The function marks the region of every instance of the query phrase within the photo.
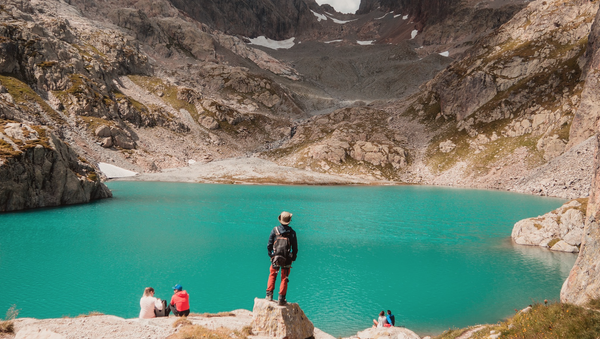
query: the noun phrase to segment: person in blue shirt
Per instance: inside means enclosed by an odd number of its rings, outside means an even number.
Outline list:
[[[389,323],[391,327],[395,326],[395,317],[390,310],[387,310],[387,314],[386,316],[388,325]]]

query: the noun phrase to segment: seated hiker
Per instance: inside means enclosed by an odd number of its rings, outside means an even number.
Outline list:
[[[161,300],[154,297],[155,290],[151,287],[147,287],[144,291],[142,298],[140,300],[140,306],[141,308],[139,316],[140,320],[141,319],[155,318],[155,311],[154,313],[155,308],[162,310],[163,306]]]
[[[173,287],[174,293],[171,299],[170,306],[171,310],[173,314],[179,317],[184,316],[188,316],[190,312],[189,301],[189,296],[187,292],[182,289],[182,285],[178,284]]]
[[[374,325],[372,326],[375,327],[383,327],[387,324],[387,320],[385,315],[385,311],[382,310],[379,314],[378,320],[373,320]]]
[[[394,327],[395,325],[395,317],[390,310],[387,310],[387,314],[386,316],[387,322],[389,326],[387,327]]]

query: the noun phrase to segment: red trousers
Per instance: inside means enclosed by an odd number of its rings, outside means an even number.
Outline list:
[[[288,281],[289,281],[288,277],[290,273],[290,267],[286,268],[281,267],[281,280],[279,294],[282,295],[286,295],[287,291]],[[279,271],[279,267],[273,267],[271,264],[270,268],[270,272],[268,281],[267,292],[273,292],[275,288],[276,279]]]

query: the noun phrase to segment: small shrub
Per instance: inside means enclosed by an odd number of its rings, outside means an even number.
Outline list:
[[[199,325],[193,325],[181,328],[178,332],[168,337],[167,339],[247,339],[247,336],[238,331],[236,331],[224,328],[219,328],[215,330],[211,330]]]
[[[175,328],[181,326],[183,327],[193,325],[193,323],[185,317],[179,317],[171,326]]]
[[[600,310],[600,298],[596,298],[589,301],[587,305],[588,307],[593,309]]]
[[[14,324],[13,320],[18,316],[19,311],[20,310],[16,309],[16,305],[13,305],[7,310],[5,318],[3,321],[0,321],[0,333],[14,333]]]
[[[254,334],[253,333],[252,326],[246,326],[241,329],[241,333],[246,336],[250,336]]]

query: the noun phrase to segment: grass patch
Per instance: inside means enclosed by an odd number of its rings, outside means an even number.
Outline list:
[[[67,124],[61,116],[55,111],[34,91],[25,83],[11,76],[4,75],[0,75],[0,82],[7,90],[12,97],[19,108],[25,111],[31,111],[32,109],[31,104],[35,103],[40,106],[43,111],[53,120],[62,124]]]
[[[556,238],[552,239],[548,244],[548,248],[552,248],[555,244],[559,242],[562,239]]]
[[[179,317],[174,323],[173,321],[172,327],[174,327],[174,328],[182,326],[182,327],[194,325],[193,324],[187,317]]]
[[[574,208],[581,212],[584,216],[586,215],[588,204],[589,198],[580,198],[576,199],[573,199],[580,203],[580,206]]]
[[[161,90],[163,94],[161,99],[176,110],[185,109],[191,114],[195,121],[199,119],[199,114],[194,104],[188,103],[189,102],[177,98],[179,90],[178,87],[166,84],[160,79],[155,77],[136,75],[129,75],[128,77],[139,86],[156,95]]]
[[[512,317],[497,324],[489,325],[471,336],[472,339],[479,339],[488,338],[492,330],[502,333],[500,338],[524,339],[534,338],[553,339],[575,338],[582,339],[592,339],[600,337],[600,312],[587,309],[584,307],[563,303],[550,303],[547,305],[535,303],[529,312],[525,313],[519,313]],[[469,329],[456,330],[454,329],[435,337],[435,339],[454,339]],[[596,299],[591,301],[588,307],[600,307],[600,299]]]
[[[112,122],[104,119],[90,116],[79,116],[79,117],[87,126],[88,130],[94,132],[96,128],[101,127],[99,126],[106,125],[110,126],[114,125]]]
[[[186,326],[182,328],[176,333],[168,337],[167,339],[247,339],[246,335],[240,331],[237,331],[224,328],[219,328],[214,330],[210,330],[202,326],[196,325],[192,325],[190,326]]]

